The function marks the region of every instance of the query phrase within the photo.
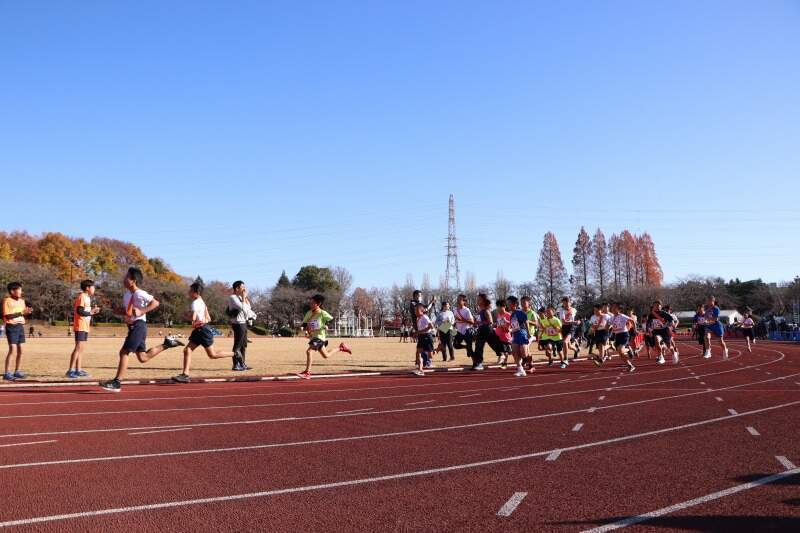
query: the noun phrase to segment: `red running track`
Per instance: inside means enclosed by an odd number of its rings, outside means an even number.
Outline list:
[[[654,360],[640,359],[635,374],[623,373],[617,359],[600,369],[583,360],[564,370],[539,367],[531,377],[515,378],[510,371],[435,374],[420,378],[400,376],[358,377],[292,382],[128,386],[119,395],[84,388],[22,389],[0,393],[0,478],[3,490],[0,527],[34,531],[122,530],[127,531],[488,531],[577,531],[623,527],[709,531],[800,530],[800,444],[796,439],[800,410],[800,345],[760,343],[751,354],[734,340],[729,360],[701,358],[695,345],[684,344],[680,365],[656,365]]]

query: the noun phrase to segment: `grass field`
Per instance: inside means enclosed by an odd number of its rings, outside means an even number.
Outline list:
[[[303,338],[278,338],[251,336],[246,362],[254,369],[248,373],[233,372],[228,359],[210,360],[201,347],[192,352],[192,377],[232,376],[249,374],[274,375],[300,372],[304,369],[307,340]],[[354,354],[337,353],[327,360],[315,353],[313,372],[318,373],[349,371],[379,371],[395,369],[412,369],[415,350],[415,343],[400,343],[398,338],[346,339]],[[25,344],[22,368],[32,380],[63,380],[74,343],[63,331],[64,336],[48,336],[30,339]],[[119,351],[124,337],[120,332],[117,337],[92,337],[87,344],[83,359],[83,367],[95,379],[111,378],[115,373]],[[165,378],[179,373],[182,363],[182,347],[163,352],[146,364],[139,363],[135,357],[130,357],[128,379]],[[444,363],[439,359],[433,359],[436,366],[458,366],[470,363],[464,350],[456,350],[456,361]],[[218,337],[214,344],[219,349],[229,351],[232,346],[232,337]],[[162,341],[161,337],[150,336],[147,347],[156,345]],[[494,353],[486,349],[486,362],[496,361]],[[338,345],[339,339],[331,339],[331,346]],[[158,328],[152,328],[150,333],[156,333]],[[1,345],[6,349],[4,338]]]

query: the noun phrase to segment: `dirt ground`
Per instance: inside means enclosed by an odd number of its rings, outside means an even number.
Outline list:
[[[191,376],[196,377],[212,377],[252,375],[279,375],[300,372],[304,369],[307,340],[303,338],[271,338],[251,335],[247,355],[247,362],[254,370],[244,373],[232,371],[228,359],[210,360],[201,347],[193,351]],[[327,360],[315,353],[313,373],[326,373],[347,371],[364,372],[413,368],[415,343],[400,343],[398,338],[373,338],[331,339],[329,346],[336,346],[344,339],[353,350],[353,354],[337,353]],[[64,335],[29,338],[24,346],[22,368],[32,380],[63,380],[75,341]],[[83,359],[83,368],[91,374],[91,379],[106,379],[114,376],[118,360],[118,352],[125,336],[121,328],[116,337],[91,336],[87,344]],[[127,379],[144,379],[165,378],[179,373],[182,363],[182,348],[175,348],[161,353],[146,364],[142,364],[134,357],[130,357]],[[456,350],[456,361],[443,363],[438,353],[434,360],[435,366],[461,366],[469,363],[465,350]],[[231,350],[232,338],[218,337],[214,345],[220,350]],[[163,338],[152,336],[148,339],[148,347],[159,344]],[[487,348],[486,361],[493,364],[496,360],[495,354]],[[3,337],[0,345],[4,351],[7,345]],[[536,359],[542,358],[543,354],[536,352]],[[113,334],[110,329],[101,334]]]

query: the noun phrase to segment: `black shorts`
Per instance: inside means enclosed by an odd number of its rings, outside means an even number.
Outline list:
[[[417,340],[417,347],[421,353],[426,353],[431,354],[434,350],[434,339],[433,335],[428,333],[429,334],[422,334],[418,335]]]
[[[621,332],[623,333],[618,333],[614,335],[614,344],[615,348],[619,348],[628,345],[630,338],[629,332]]]
[[[593,336],[595,345],[600,346],[605,344],[609,337],[609,331],[604,329],[600,330],[596,330]]]
[[[308,346],[313,350],[319,352],[324,347],[328,346],[328,341],[316,338],[309,340]]]
[[[672,334],[669,328],[664,328],[662,329],[654,330],[653,333],[654,337],[656,336],[660,336],[665,344],[669,344],[672,338]]]
[[[6,324],[5,328],[5,332],[7,339],[9,345],[13,345],[24,344],[26,341],[25,332],[25,328],[23,324]]]
[[[656,347],[655,338],[653,335],[645,335],[644,338],[645,345],[652,348]]]
[[[89,336],[89,332],[85,331],[75,331],[74,334],[75,340],[78,341],[83,342],[87,341]]]
[[[570,324],[566,324],[568,325],[562,325],[561,330],[562,337],[566,338],[566,336],[574,336],[575,331],[575,327]]]
[[[555,349],[555,350],[559,351],[561,350],[563,346],[563,341],[561,340],[557,340],[545,339],[541,341],[542,346],[546,348],[548,346]]]
[[[189,343],[190,343],[207,348],[213,345],[214,341],[214,336],[212,330],[207,326],[202,326],[204,327],[197,328],[193,330],[189,338]]]
[[[146,352],[147,326],[146,322],[142,320],[138,320],[128,325],[128,333],[123,345],[122,350],[127,353],[137,353]]]
[[[755,339],[754,330],[753,328],[742,328],[741,330],[745,338],[749,338],[751,341]]]
[[[512,352],[512,345],[511,343],[503,342],[502,341],[498,343],[499,353],[506,354],[511,354]]]

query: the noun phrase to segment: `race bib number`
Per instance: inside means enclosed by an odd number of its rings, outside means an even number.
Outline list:
[[[310,329],[315,331],[321,329],[319,320],[315,319],[310,321],[309,321],[308,325]]]
[[[555,336],[558,334],[558,330],[556,328],[552,327],[547,327],[546,330],[547,335],[550,336]]]
[[[653,323],[653,329],[662,329],[664,328],[664,324],[662,321],[658,320],[654,320]]]

